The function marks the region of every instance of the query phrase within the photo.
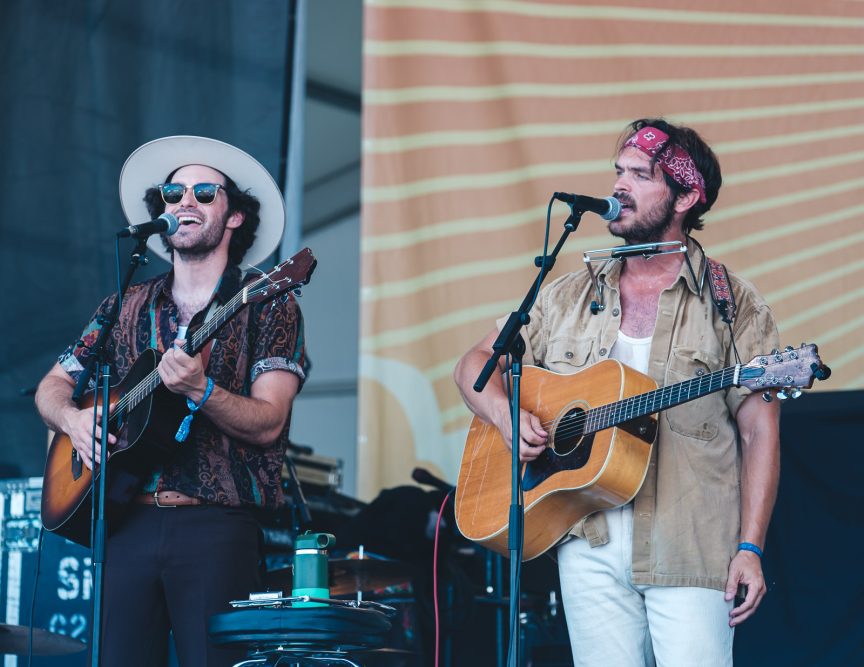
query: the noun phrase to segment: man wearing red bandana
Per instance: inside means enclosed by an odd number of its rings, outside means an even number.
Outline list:
[[[766,592],[761,560],[779,478],[779,412],[776,401],[764,402],[759,395],[734,387],[667,410],[658,417],[658,432],[645,479],[634,499],[620,508],[594,513],[575,525],[557,548],[562,593],[576,666],[697,665],[707,667],[732,666],[733,628],[753,615]],[[598,297],[587,270],[568,274],[547,285],[538,296],[522,334],[527,348],[523,362],[570,374],[611,357],[645,374],[664,386],[736,364],[735,346],[743,362],[781,345],[770,308],[751,284],[730,272],[728,280],[738,312],[729,326],[697,280],[708,261],[690,233],[703,227],[702,218],[715,203],[722,180],[717,156],[694,130],[657,119],[641,119],[630,124],[619,142],[615,166],[614,195],[623,205],[619,218],[609,223],[609,231],[629,244],[678,241],[686,244],[695,277],[680,252],[608,262],[597,271],[605,302],[600,312],[592,312],[591,303]],[[492,380],[480,395],[470,388],[492,351],[496,328],[461,358],[454,375],[469,409],[499,430],[510,443],[509,405],[503,383]],[[547,448],[549,434],[534,414],[521,410],[520,460],[534,460]],[[735,607],[737,591],[747,592]]]

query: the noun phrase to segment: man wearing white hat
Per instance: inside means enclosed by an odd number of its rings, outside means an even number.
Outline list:
[[[107,345],[113,374],[122,378],[147,347],[163,353],[157,370],[167,390],[187,398],[191,427],[175,457],[160,464],[149,479],[143,480],[132,505],[108,532],[105,578],[103,665],[157,665],[166,658],[168,630],[172,628],[181,666],[233,664],[239,656],[208,644],[207,619],[259,587],[259,529],[248,509],[282,505],[281,473],[293,400],[303,384],[308,366],[304,348],[302,316],[292,296],[282,297],[243,309],[225,325],[199,356],[191,357],[180,348],[189,327],[193,330],[243,287],[242,268],[264,261],[277,248],[286,222],[282,194],[265,168],[245,152],[222,142],[200,137],[176,136],[155,140],[140,147],[127,159],[120,176],[121,204],[131,224],[170,212],[180,223],[173,235],[149,238],[150,249],[173,264],[170,272],[130,287]],[[67,435],[86,466],[93,468],[92,410],[80,410],[71,398],[75,383],[88,360],[89,346],[98,335],[102,316],[110,310],[117,295],[106,298],[78,341],[67,349],[41,383],[35,401],[48,426]]]

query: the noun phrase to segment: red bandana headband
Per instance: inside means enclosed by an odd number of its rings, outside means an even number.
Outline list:
[[[664,148],[669,140],[669,136],[661,130],[650,126],[646,126],[636,132],[624,143],[624,147],[635,147],[650,157],[655,158],[660,167],[680,185],[688,190],[696,190],[699,194],[700,203],[706,203],[704,178],[697,168],[694,161],[684,149],[677,145]]]

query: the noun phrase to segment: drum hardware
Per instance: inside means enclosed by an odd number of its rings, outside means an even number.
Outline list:
[[[271,593],[252,593],[249,600],[237,600],[230,603],[235,611],[214,615],[209,619],[208,632],[214,644],[242,646],[248,650],[248,658],[234,666],[267,665],[273,667],[280,665],[347,665],[361,667],[352,657],[353,652],[364,652],[383,647],[385,636],[392,626],[389,618],[398,612],[395,608],[380,603],[301,596],[274,597]],[[319,603],[323,606],[309,607],[309,603]]]
[[[315,602],[330,606],[338,606],[354,608],[374,609],[390,616],[395,615],[397,610],[392,606],[372,601],[363,601],[314,597],[309,595],[289,596],[283,596],[276,592],[261,592],[259,593],[251,593],[249,599],[229,601],[231,606],[238,609],[256,609],[293,607],[301,603]]]

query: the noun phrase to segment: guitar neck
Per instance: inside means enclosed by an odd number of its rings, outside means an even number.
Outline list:
[[[241,289],[230,301],[215,310],[212,315],[190,338],[184,346],[184,351],[191,356],[197,355],[224,324],[246,305],[243,297],[244,293]],[[119,415],[132,410],[161,385],[162,380],[157,370],[153,370],[122,398],[115,407],[114,415]]]
[[[243,291],[241,290],[228,302],[214,311],[211,317],[206,320],[202,326],[198,328],[188,341],[184,347],[184,351],[191,356],[197,355],[224,324],[234,316],[245,304],[243,300]]]
[[[738,384],[740,365],[735,365],[705,375],[634,396],[587,411],[585,426],[585,433],[593,433],[682,404]]]

